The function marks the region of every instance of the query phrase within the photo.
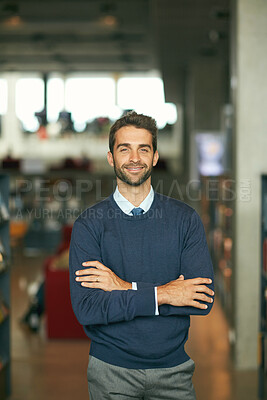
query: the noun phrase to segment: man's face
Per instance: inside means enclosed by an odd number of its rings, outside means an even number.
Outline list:
[[[151,175],[152,169],[156,164],[158,160],[158,152],[153,153],[152,138],[152,134],[145,129],[140,129],[132,126],[121,127],[116,133],[113,154],[109,151],[108,156],[108,161],[110,165],[114,167],[115,173],[118,179],[131,186],[138,186],[145,182]]]

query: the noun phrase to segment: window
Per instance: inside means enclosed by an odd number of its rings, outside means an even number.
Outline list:
[[[35,132],[39,127],[38,119],[35,115],[35,112],[41,112],[44,108],[44,81],[40,78],[22,78],[17,81],[16,88],[16,112],[17,116],[22,123],[24,131]]]
[[[61,75],[54,74],[47,81],[47,122],[57,122],[60,112],[65,111],[70,112],[75,131],[84,131],[87,123],[99,117],[108,117],[112,122],[120,117],[123,110],[133,109],[137,112],[149,115],[156,119],[158,127],[162,128],[167,124],[174,124],[178,118],[175,104],[165,102],[163,81],[159,76],[122,76],[117,82],[112,76],[94,75],[70,75],[64,79]],[[39,123],[35,113],[44,110],[44,83],[41,77],[35,76],[18,79],[16,87],[16,113],[25,131],[33,132],[39,129]],[[0,79],[0,91],[6,94],[0,97],[0,114],[6,110],[7,105],[7,86],[5,81]]]
[[[164,88],[162,79],[158,77],[124,77],[119,79],[117,88],[118,98],[118,106],[124,109],[134,109],[136,112],[146,114],[156,119],[159,128],[163,128],[167,123],[172,124],[176,122],[177,118],[177,113],[176,106],[171,103],[165,103]]]
[[[4,115],[7,111],[8,97],[8,90],[7,81],[4,79],[0,79],[0,115]]]
[[[112,118],[115,111],[115,80],[109,77],[86,77],[84,78],[76,77],[66,79],[65,95],[66,107],[67,112],[71,112],[73,120],[76,125],[81,125],[98,117],[107,117]]]

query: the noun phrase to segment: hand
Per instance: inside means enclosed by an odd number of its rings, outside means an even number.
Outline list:
[[[132,289],[132,284],[122,280],[115,273],[98,261],[91,261],[82,263],[82,265],[87,267],[91,267],[93,268],[84,269],[76,271],[76,275],[79,275],[75,278],[77,282],[80,282],[83,287],[103,289],[104,291],[121,290],[125,290]]]
[[[213,299],[205,294],[211,295],[212,297],[215,293],[204,284],[211,284],[213,280],[206,278],[197,278],[185,280],[183,275],[180,275],[178,279],[170,282],[164,285],[158,287],[157,292],[159,305],[164,304],[169,304],[175,306],[191,306],[202,309],[207,309],[208,306],[199,302],[198,300],[203,301],[208,303],[212,303]]]

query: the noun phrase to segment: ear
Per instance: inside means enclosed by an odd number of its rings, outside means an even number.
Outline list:
[[[113,156],[111,152],[109,151],[107,154],[107,159],[110,166],[114,167],[114,165]]]
[[[153,167],[156,166],[157,163],[159,158],[159,154],[157,150],[156,151],[154,154],[153,159]]]

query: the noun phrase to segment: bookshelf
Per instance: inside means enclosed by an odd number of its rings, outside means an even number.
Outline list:
[[[4,400],[9,397],[11,391],[10,376],[10,300],[10,270],[9,266],[10,260],[9,233],[9,214],[8,210],[9,188],[9,180],[7,175],[0,174],[0,398]]]
[[[219,299],[228,321],[231,333],[234,328],[234,303],[232,294],[233,290],[234,271],[233,258],[234,236],[234,195],[235,193],[234,182],[230,177],[224,176],[216,177],[202,177],[202,189],[201,208],[202,216],[207,237],[215,274],[216,294]]]

